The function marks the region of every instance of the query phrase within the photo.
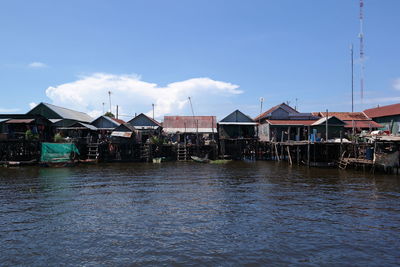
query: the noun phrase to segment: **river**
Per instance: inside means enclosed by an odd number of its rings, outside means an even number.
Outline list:
[[[154,164],[150,163],[103,164],[68,168],[42,168],[36,167],[0,168],[0,266],[132,266],[136,265],[199,266],[250,266],[254,265],[283,266],[290,265],[313,266],[397,266],[400,260],[400,177],[393,175],[373,175],[369,173],[300,167],[290,167],[282,162],[233,162],[225,164],[171,163]]]

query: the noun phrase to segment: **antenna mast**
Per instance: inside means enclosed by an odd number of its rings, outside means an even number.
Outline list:
[[[109,98],[109,102],[110,108],[109,112],[112,113],[111,97],[111,93],[112,95],[111,91],[108,91]]]
[[[361,98],[361,102],[363,102],[364,94],[364,73],[365,69],[364,60],[365,62],[364,55],[364,40],[363,27],[364,11],[363,13],[364,1],[362,0],[360,0],[359,7],[360,5],[360,12],[359,16],[360,22],[360,31],[359,35],[360,45],[360,67],[361,65],[360,74],[360,86]]]
[[[351,111],[354,112],[354,60],[353,49],[353,45],[352,43],[350,48],[351,50]]]

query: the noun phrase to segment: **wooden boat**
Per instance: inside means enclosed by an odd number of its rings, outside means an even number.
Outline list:
[[[215,164],[225,164],[231,162],[232,162],[232,160],[220,159],[216,160],[211,160],[210,163]]]
[[[195,156],[191,156],[191,159],[196,162],[203,163],[209,163],[210,161],[207,157],[203,158],[202,158]]]
[[[55,168],[70,167],[76,166],[77,162],[71,161],[67,161],[69,162],[41,162],[38,164],[42,167],[51,167]]]
[[[0,161],[0,164],[5,166],[6,167],[13,167],[26,166],[35,165],[37,162],[37,160],[33,159],[34,160],[26,161]]]

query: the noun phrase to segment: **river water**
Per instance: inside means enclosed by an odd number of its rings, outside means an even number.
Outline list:
[[[133,164],[103,164],[70,168],[0,168],[0,266],[60,266],[132,266],[136,265],[203,266],[284,265],[319,266],[396,266],[400,261],[400,177],[394,176],[372,175],[368,173],[298,167],[289,167],[283,163],[267,162],[233,162],[221,165],[191,163]]]

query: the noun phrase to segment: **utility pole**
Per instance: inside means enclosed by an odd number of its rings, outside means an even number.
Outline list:
[[[109,110],[111,114],[112,112],[111,99],[111,91],[108,91],[109,98],[109,102],[110,108]]]
[[[154,121],[154,116],[155,118],[154,114],[154,110],[155,104],[153,102],[152,105],[153,117],[152,115]]]
[[[260,116],[262,114],[262,110],[264,99],[262,96],[260,99]]]
[[[195,117],[192,103],[191,98],[192,97],[188,97],[188,99],[190,103],[192,113],[194,124],[196,128],[196,139],[197,153],[199,153],[199,141],[198,126],[198,121],[195,120]],[[197,121],[197,125],[196,123]]]
[[[352,43],[350,48],[351,52],[351,100],[352,106],[351,111],[354,112],[354,58],[353,49],[353,45]]]
[[[364,1],[362,0],[360,0],[359,7],[360,5],[360,12],[359,16],[360,22],[360,31],[359,35],[360,45],[360,87],[361,99],[361,103],[363,103],[364,91],[364,74],[365,68],[364,61],[364,40],[363,27],[364,11],[363,13]]]
[[[104,106],[105,108],[105,104],[103,101],[102,103],[102,112],[103,116],[105,113]]]
[[[262,108],[264,100],[264,99],[262,96],[260,99],[260,108],[259,123],[257,129],[257,135],[259,138],[260,128],[261,126],[260,121],[261,123]]]
[[[328,109],[326,109],[326,143],[328,139],[328,120],[329,118]]]

